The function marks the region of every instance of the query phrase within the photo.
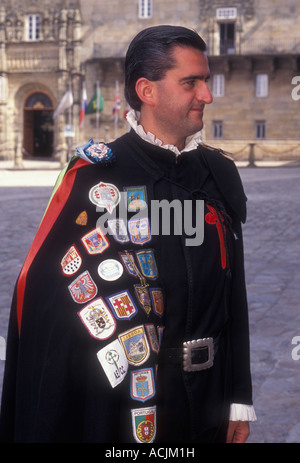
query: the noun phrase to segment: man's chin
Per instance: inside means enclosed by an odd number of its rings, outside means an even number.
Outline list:
[[[204,126],[202,119],[201,121],[195,122],[195,123],[191,125],[191,131],[190,135],[194,135],[193,134],[198,132],[202,130],[203,128],[203,124]]]

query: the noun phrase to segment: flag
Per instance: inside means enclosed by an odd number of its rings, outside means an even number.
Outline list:
[[[119,83],[120,82],[116,81],[116,90],[115,95],[112,112],[113,112],[114,120],[114,126],[115,138],[117,137],[118,127],[118,123],[120,108],[121,104],[120,100]]]
[[[73,102],[73,97],[71,89],[69,89],[64,95],[58,106],[53,115],[53,119],[56,119],[58,115],[64,111],[72,106]]]
[[[119,88],[118,81],[116,84],[116,92],[114,100],[113,107],[112,111],[114,115],[118,115],[120,110],[121,104],[120,99]]]
[[[86,112],[88,114],[96,113],[98,111],[102,111],[104,108],[104,103],[102,93],[100,87],[99,88],[97,84],[97,88],[93,96],[88,105]]]
[[[84,119],[85,114],[87,110],[87,96],[86,87],[85,83],[83,83],[82,96],[81,108],[80,112],[80,116],[79,127],[81,128],[83,127]]]
[[[130,107],[127,101],[126,102],[125,108],[124,112],[123,117],[126,121],[127,118],[127,115],[130,110]]]

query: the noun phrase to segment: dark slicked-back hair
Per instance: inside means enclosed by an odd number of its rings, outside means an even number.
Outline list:
[[[203,52],[206,51],[206,45],[202,38],[193,30],[179,26],[162,25],[148,28],[138,33],[129,46],[125,61],[125,97],[129,105],[134,109],[139,111],[141,107],[141,102],[136,93],[135,88],[137,80],[142,77],[146,78],[151,81],[158,81],[164,78],[167,71],[173,68],[176,64],[172,54],[174,47],[179,46],[193,48],[197,49]]]

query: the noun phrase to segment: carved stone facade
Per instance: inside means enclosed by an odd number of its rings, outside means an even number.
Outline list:
[[[255,156],[264,159],[271,157],[295,159],[299,154],[300,125],[299,114],[300,98],[292,98],[292,79],[300,74],[300,30],[297,23],[300,13],[300,4],[294,0],[231,0],[127,0],[0,0],[0,159],[20,159],[24,157],[47,157],[64,161],[73,148],[91,138],[108,141],[125,132],[128,128],[123,116],[126,106],[123,96],[123,64],[128,43],[137,32],[146,27],[159,24],[180,24],[197,30],[207,43],[211,72],[211,87],[215,101],[206,108],[203,136],[206,142],[232,152],[239,159],[247,158],[255,144]],[[83,128],[78,127],[83,83],[86,87],[88,102],[92,97],[99,81],[104,101],[104,108],[97,119],[95,114],[86,115]],[[53,113],[70,87],[73,97],[73,106],[53,120]],[[112,111],[117,82],[120,91],[121,107],[118,122],[115,126]]]
[[[65,160],[68,147],[68,139],[64,136],[66,116],[63,112],[53,121],[53,112],[70,84],[74,97],[72,112],[73,123],[78,125],[82,74],[81,69],[81,23],[80,6],[78,2],[67,2],[58,0],[44,1],[0,0],[0,158],[7,159],[36,156],[41,157],[52,157]]]

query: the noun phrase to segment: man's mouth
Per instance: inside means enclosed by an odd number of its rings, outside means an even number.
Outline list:
[[[204,106],[198,107],[194,106],[196,107],[192,107],[191,109],[192,111],[196,111],[202,113],[204,112]]]

